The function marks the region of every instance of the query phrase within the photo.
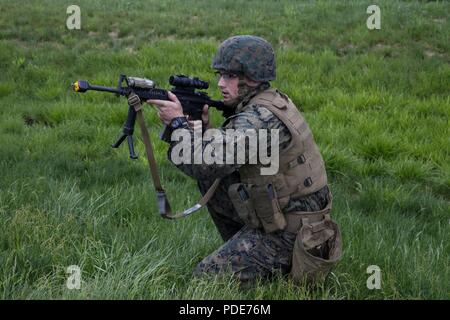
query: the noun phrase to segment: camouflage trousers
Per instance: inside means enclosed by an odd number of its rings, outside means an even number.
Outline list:
[[[217,274],[231,271],[233,275],[243,282],[252,281],[258,278],[269,278],[279,272],[285,274],[290,271],[292,252],[296,235],[288,232],[280,231],[267,234],[261,229],[253,229],[245,226],[217,250],[202,260],[194,270],[194,274],[199,275],[203,273],[210,273]]]
[[[194,270],[194,274],[198,276],[204,274],[217,274],[230,272],[238,279],[243,282],[251,282],[259,278],[267,279],[277,274],[286,274],[290,272],[291,267],[293,250],[296,234],[285,231],[278,231],[266,234],[263,229],[254,229],[247,226],[240,220],[229,199],[226,191],[228,185],[237,181],[236,177],[229,177],[223,180],[215,194],[208,204],[208,210],[216,226],[225,242],[222,246],[201,261]],[[327,205],[328,186],[324,188],[311,195],[301,199],[292,199],[286,208],[287,212],[296,211],[319,211]],[[213,182],[199,182],[200,191],[204,193]]]

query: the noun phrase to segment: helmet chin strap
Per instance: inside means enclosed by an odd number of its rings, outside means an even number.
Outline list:
[[[255,87],[250,87],[245,81],[244,76],[239,76],[238,89],[238,93],[237,97],[232,100],[224,104],[228,106],[234,108],[247,96],[252,92],[259,87],[259,85]]]
[[[253,88],[248,86],[242,76],[239,77],[238,88],[238,93],[237,97],[224,103],[225,105],[231,109],[234,109],[252,90]]]
[[[237,97],[229,101],[223,103],[231,109],[233,109],[237,107],[247,96],[258,89],[265,82],[262,82],[256,86],[249,86],[246,82],[244,78],[245,77],[241,75],[239,76],[238,89],[238,93]]]
[[[237,100],[238,98],[239,102],[243,100],[247,95],[255,89],[258,87],[252,87],[248,86],[244,78],[245,77],[240,76],[239,78],[238,87],[238,95]]]

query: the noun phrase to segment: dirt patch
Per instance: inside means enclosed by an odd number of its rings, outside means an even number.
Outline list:
[[[108,35],[111,39],[116,40],[119,38],[119,31],[112,31],[108,33]]]
[[[376,52],[381,54],[385,57],[398,57],[400,53],[401,49],[401,47],[397,44],[386,44],[381,42],[376,44],[370,48],[370,51]]]
[[[29,126],[33,126],[36,122],[36,120],[29,116],[25,115],[23,117],[25,125]]]
[[[29,115],[23,115],[23,120],[26,126],[30,127],[32,126],[41,124],[47,127],[51,126],[50,125],[46,120],[38,119],[35,118]]]
[[[434,51],[430,49],[425,49],[424,52],[425,56],[429,58],[437,56],[437,57],[442,58],[444,57],[444,54],[439,53]]]
[[[428,44],[426,44],[423,52],[425,57],[429,58],[436,57],[442,58],[446,58],[446,55],[443,53],[438,52],[432,45]]]
[[[438,24],[444,24],[446,23],[446,19],[444,18],[436,18],[432,20],[434,21],[432,22],[434,22]]]
[[[372,47],[373,49],[374,50],[379,50],[390,49],[391,47],[391,46],[381,43],[379,43]]]
[[[350,43],[350,44],[339,46],[336,50],[336,52],[338,56],[343,56],[348,54],[351,52],[355,52],[358,47],[355,45]]]
[[[292,42],[288,39],[286,39],[280,38],[278,42],[280,47],[283,48],[289,48],[293,47],[293,46]]]

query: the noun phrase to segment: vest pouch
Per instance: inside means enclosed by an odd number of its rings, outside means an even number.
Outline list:
[[[248,225],[252,228],[257,228],[261,227],[261,224],[258,218],[257,218],[253,204],[250,198],[250,194],[249,190],[253,186],[250,184],[237,183],[230,185],[228,190],[228,194],[231,201],[238,215],[243,221],[247,225]]]
[[[272,184],[259,186],[255,185],[250,189],[251,197],[256,214],[260,221],[266,233],[270,233],[279,230],[284,230],[287,224],[284,215],[281,210],[277,197],[275,190]]]
[[[294,245],[291,274],[294,281],[298,283],[314,284],[318,282],[323,281],[341,257],[342,253],[342,240],[339,228],[336,223],[329,218],[329,215],[326,215],[324,220],[314,223],[309,223],[305,221],[297,235]]]

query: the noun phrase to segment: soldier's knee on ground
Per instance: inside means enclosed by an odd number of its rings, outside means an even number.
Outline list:
[[[207,264],[202,261],[194,268],[193,273],[194,277],[213,276],[231,276],[235,279],[242,283],[246,283],[255,281],[259,277],[259,273],[256,272],[250,268],[244,267],[243,269],[241,265],[236,265],[235,264],[233,268],[233,263],[222,264],[216,263]]]
[[[203,274],[231,274],[240,281],[253,281],[259,278],[270,278],[275,272],[280,272],[284,273],[288,272],[292,251],[292,246],[290,242],[285,239],[284,233],[270,234],[266,234],[260,230],[248,228],[243,228],[234,236],[217,250],[205,258],[198,264],[194,270],[194,275],[199,276]]]
[[[217,264],[213,264],[205,263],[204,260],[206,259],[204,259],[194,268],[193,272],[194,276],[200,277],[206,274],[216,274],[220,273],[220,266]]]

